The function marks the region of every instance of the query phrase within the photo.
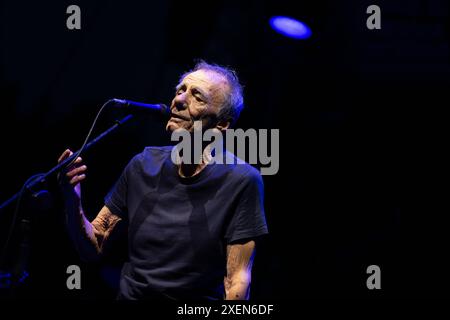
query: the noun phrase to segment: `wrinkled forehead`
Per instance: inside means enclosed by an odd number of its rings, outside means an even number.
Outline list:
[[[191,85],[199,87],[211,93],[219,91],[223,91],[224,92],[228,90],[229,86],[227,81],[225,77],[213,71],[207,70],[198,70],[193,72],[186,75],[181,81],[179,85],[185,84],[186,85]]]

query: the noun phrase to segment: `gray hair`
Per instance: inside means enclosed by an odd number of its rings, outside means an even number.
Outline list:
[[[218,121],[224,120],[225,121],[230,121],[230,126],[234,125],[238,118],[244,106],[243,95],[243,88],[239,81],[238,77],[235,71],[229,68],[215,64],[210,64],[202,60],[200,60],[194,67],[193,69],[183,74],[180,78],[180,83],[184,78],[184,77],[193,72],[200,70],[212,71],[224,77],[228,83],[230,88],[230,92],[226,95],[226,99],[219,112],[217,116]]]

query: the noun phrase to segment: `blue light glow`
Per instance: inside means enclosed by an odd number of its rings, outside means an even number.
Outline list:
[[[279,33],[283,35],[291,38],[300,39],[306,39],[310,37],[312,33],[309,27],[305,24],[295,19],[283,16],[275,16],[270,19],[270,24],[273,29]]]

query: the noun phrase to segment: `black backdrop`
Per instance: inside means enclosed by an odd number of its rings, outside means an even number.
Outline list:
[[[0,85],[1,117],[1,165],[0,202],[15,194],[30,175],[50,169],[64,148],[78,149],[102,103],[113,97],[142,101],[170,103],[179,74],[190,69],[198,58],[236,68],[244,86],[246,106],[237,127],[280,129],[280,170],[276,176],[265,176],[266,211],[270,232],[257,254],[252,289],[252,299],[324,298],[447,297],[448,213],[443,207],[446,181],[442,164],[445,151],[444,127],[449,83],[450,6],[447,1],[377,1],[382,13],[382,30],[368,30],[366,9],[373,1],[299,1],[294,5],[287,1],[215,1],[208,4],[176,1],[80,1],[30,2],[2,1]],[[65,232],[62,214],[56,203],[51,210],[34,218],[30,277],[17,297],[72,299],[113,299],[122,254],[112,254],[109,260],[97,265],[87,264],[79,260]],[[140,117],[84,156],[90,173],[83,186],[84,206],[89,216],[94,217],[102,205],[103,198],[131,157],[148,145],[165,145],[169,140],[163,124],[149,117]],[[310,39],[301,41],[285,38],[270,29],[268,18],[277,14],[291,15],[309,24],[314,34]],[[66,289],[66,266],[80,264],[83,274],[82,291]],[[366,267],[379,264],[382,272],[382,291],[369,291],[366,286]],[[65,9],[71,4],[79,5],[82,13],[81,30],[67,30]],[[0,244],[4,243],[13,211],[7,210],[0,215]],[[97,132],[105,129],[122,113],[109,110],[100,120]],[[1,289],[2,296],[9,296],[7,290]]]

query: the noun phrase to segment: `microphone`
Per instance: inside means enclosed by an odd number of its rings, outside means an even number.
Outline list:
[[[151,113],[168,117],[171,115],[170,109],[164,104],[146,104],[141,102],[137,102],[129,100],[119,99],[111,99],[115,106],[132,112],[144,112]]]

